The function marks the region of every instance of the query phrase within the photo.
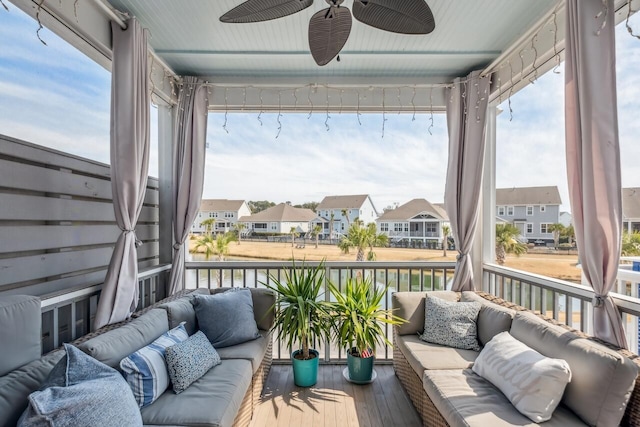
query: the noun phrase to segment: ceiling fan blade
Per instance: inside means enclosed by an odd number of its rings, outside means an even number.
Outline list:
[[[266,21],[284,17],[302,10],[312,5],[313,0],[248,0],[229,11],[220,17],[220,21],[226,23],[250,23]]]
[[[353,16],[361,22],[382,30],[403,34],[427,34],[432,32],[435,28],[435,24],[434,17],[430,9],[425,0],[355,0],[353,6]]]
[[[350,34],[352,23],[352,19],[350,11],[346,8],[342,7],[331,7],[322,10],[314,14],[310,20],[309,25],[309,43],[311,54],[318,65],[322,66],[327,64],[338,54],[345,44]]]

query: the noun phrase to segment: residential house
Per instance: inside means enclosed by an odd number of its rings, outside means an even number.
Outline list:
[[[349,227],[356,219],[360,219],[366,224],[377,221],[378,213],[369,195],[342,195],[340,196],[327,196],[320,202],[316,209],[317,217],[313,222],[313,226],[318,225],[322,226],[321,238],[336,238],[346,233]]]
[[[562,202],[557,186],[543,186],[539,187],[528,187],[496,189],[496,215],[502,219],[516,226],[520,231],[521,236],[530,243],[543,244],[554,243],[553,234],[550,230],[549,225],[560,222],[560,206]]]
[[[212,230],[215,234],[232,230],[240,217],[251,215],[251,211],[246,201],[242,200],[214,199],[202,199],[200,209],[192,227],[192,233],[205,233],[206,228],[202,223],[206,220],[211,218],[215,220]]]
[[[443,240],[442,229],[443,225],[449,225],[449,219],[442,205],[429,203],[426,199],[418,198],[410,201],[394,209],[387,211],[376,220],[378,231],[387,235],[391,241],[408,240],[411,246],[434,247],[441,247]]]
[[[288,234],[293,226],[298,233],[307,233],[310,229],[312,220],[316,219],[316,214],[310,209],[297,208],[285,203],[281,203],[277,205],[252,215],[243,216],[238,221],[247,225],[247,231],[253,232],[259,234]]]
[[[634,187],[632,188],[622,188],[623,229],[629,232],[640,232],[640,187]]]
[[[572,216],[570,212],[562,211],[561,211],[559,215],[559,223],[566,227],[570,226],[572,223]]]

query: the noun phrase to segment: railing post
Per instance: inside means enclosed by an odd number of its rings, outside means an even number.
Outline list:
[[[330,303],[330,293],[328,287],[328,283],[330,279],[330,268],[325,261],[325,266],[324,287],[325,301]],[[330,350],[330,337],[326,337],[324,345],[325,345],[325,362],[329,362],[331,358]]]

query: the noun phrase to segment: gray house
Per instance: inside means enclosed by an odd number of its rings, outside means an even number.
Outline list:
[[[622,191],[623,226],[623,230],[630,232],[640,232],[640,187],[634,187],[632,188],[623,188]]]
[[[557,186],[546,186],[542,187],[529,187],[496,189],[496,215],[503,220],[516,226],[520,231],[521,236],[530,243],[542,244],[553,243],[553,234],[549,229],[549,225],[560,222],[560,206],[562,202]]]
[[[433,204],[422,198],[414,199],[394,209],[387,211],[376,220],[379,233],[386,234],[392,241],[397,240],[407,240],[410,242],[420,242],[420,247],[441,247],[443,239],[442,228],[443,225],[449,225],[449,219],[443,207],[438,204]]]

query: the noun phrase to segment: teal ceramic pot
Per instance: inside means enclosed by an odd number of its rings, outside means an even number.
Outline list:
[[[295,355],[301,351],[297,350],[292,353],[291,357],[293,368],[295,385],[301,387],[309,387],[315,385],[317,381],[317,377],[319,361],[319,353],[315,350],[309,350],[317,357],[307,360],[300,360],[295,358]]]
[[[347,363],[348,367],[349,377],[352,381],[365,383],[371,381],[373,372],[373,368],[375,357],[372,356],[367,358],[354,357],[347,351]]]

